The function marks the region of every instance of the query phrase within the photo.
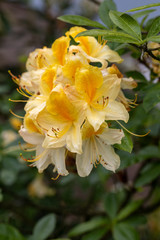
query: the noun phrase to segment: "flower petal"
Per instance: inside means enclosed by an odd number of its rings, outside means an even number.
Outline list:
[[[76,157],[76,163],[77,169],[79,176],[84,177],[88,176],[90,173],[93,167],[92,159],[92,155],[95,150],[92,145],[91,141],[90,140],[86,140],[85,142],[84,140],[83,149],[83,153],[81,154],[77,154]]]
[[[25,141],[30,144],[36,145],[38,144],[42,144],[43,140],[44,140],[44,136],[42,134],[36,133],[29,133],[28,130],[23,127],[21,127],[21,130],[20,128],[19,133],[24,140]]]
[[[116,101],[109,101],[109,103],[107,107],[106,108],[106,118],[104,119],[109,120],[122,120],[126,122],[128,122],[129,116],[129,115],[126,109],[123,104],[120,103]]]
[[[77,153],[81,154],[82,152],[82,137],[80,129],[80,126],[78,124],[74,124],[71,128],[70,130],[70,134],[67,135],[66,140],[66,144],[67,148],[70,152]]]
[[[57,170],[58,174],[63,175],[61,176],[65,176],[69,174],[66,168],[65,161],[65,153],[66,149],[64,148],[58,148],[60,149],[56,149],[52,150],[51,155],[51,160],[54,165],[55,165],[55,169],[53,170]]]
[[[116,154],[114,150],[111,146],[106,146],[108,145],[103,144],[101,140],[97,139],[96,143],[97,145],[97,147],[101,156],[102,156],[102,158],[100,162],[105,168],[114,172],[115,172],[115,170],[119,167],[120,163],[120,159],[118,155]]]
[[[89,123],[93,126],[94,130],[97,131],[102,123],[104,122],[106,113],[105,111],[98,111],[93,108],[88,107],[86,111],[86,115]]]
[[[119,129],[117,129],[105,128],[102,133],[103,134],[97,134],[97,135],[102,142],[107,145],[120,144],[121,142],[121,140],[124,136],[123,130]]]

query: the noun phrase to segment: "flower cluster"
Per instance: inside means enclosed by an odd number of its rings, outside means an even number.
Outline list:
[[[115,153],[112,144],[120,144],[124,134],[122,130],[110,128],[107,122],[110,120],[120,120],[127,122],[129,118],[128,110],[131,103],[123,94],[122,88],[132,88],[137,86],[132,78],[123,78],[123,76],[114,64],[107,68],[109,62],[119,63],[123,61],[118,54],[107,46],[105,41],[97,40],[93,37],[74,37],[79,33],[86,30],[80,27],[73,27],[63,36],[59,38],[53,43],[51,48],[37,49],[30,54],[26,64],[27,72],[23,73],[19,82],[19,92],[28,98],[25,108],[26,113],[23,124],[19,132],[23,139],[33,147],[36,151],[36,158],[29,161],[33,161],[32,165],[37,167],[40,173],[47,168],[49,164],[54,164],[54,171],[57,171],[58,175],[68,175],[68,171],[66,167],[66,159],[71,153],[74,157],[78,174],[82,177],[89,175],[93,167],[100,163],[107,169],[114,171],[119,167],[120,161],[119,156]],[[97,63],[100,65],[98,68]]]

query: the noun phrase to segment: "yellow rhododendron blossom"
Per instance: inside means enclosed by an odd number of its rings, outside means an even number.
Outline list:
[[[95,131],[92,126],[87,123],[85,123],[82,128],[83,144],[83,152],[81,155],[77,154],[76,158],[76,162],[78,174],[82,177],[88,176],[90,173],[94,165],[96,167],[97,164],[101,164],[107,169],[115,172],[115,170],[119,167],[120,163],[120,159],[118,155],[114,152],[114,149],[110,146],[117,143],[120,144],[121,140],[124,136],[123,131],[119,129],[109,129],[106,123],[103,123],[100,127],[98,131]]]
[[[114,151],[112,144],[120,144],[124,135],[122,129],[111,129],[107,123],[107,121],[121,120],[127,122],[129,118],[128,109],[129,100],[125,98],[122,88],[131,89],[137,85],[132,78],[124,78],[115,64],[107,68],[108,62],[113,62],[120,63],[122,60],[118,53],[112,50],[107,46],[105,41],[98,41],[93,37],[76,37],[78,33],[85,31],[85,28],[77,27],[73,27],[63,36],[54,41],[51,48],[37,49],[29,55],[26,65],[27,70],[20,78],[18,92],[28,98],[27,102],[24,108],[26,112],[23,123],[19,132],[22,137],[36,153],[35,156],[27,160],[37,167],[39,172],[43,172],[51,163],[54,166],[53,171],[61,175],[66,176],[69,172],[66,167],[66,160],[72,155],[75,159],[75,165],[80,176],[88,176],[94,166],[100,163],[108,170],[115,171],[119,167],[120,161],[119,157]],[[100,66],[93,66],[96,62],[101,63]]]

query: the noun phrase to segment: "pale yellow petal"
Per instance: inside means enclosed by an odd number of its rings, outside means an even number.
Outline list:
[[[104,144],[103,143],[100,139],[96,139],[98,140],[96,142],[99,153],[101,155],[101,159],[100,163],[107,169],[112,171],[115,172],[115,170],[119,167],[120,163],[120,159],[118,155],[117,155],[112,147],[108,145]]]
[[[116,101],[110,101],[107,107],[106,108],[106,115],[105,119],[108,120],[122,120],[126,122],[128,122],[129,118],[129,115],[126,109],[123,104]]]
[[[78,124],[74,124],[70,129],[70,131],[66,138],[66,146],[69,151],[74,153],[78,153],[81,154],[82,152],[82,137],[80,129],[80,125]]]
[[[102,123],[104,122],[106,113],[105,111],[98,111],[93,108],[88,107],[86,111],[86,116],[88,120],[88,121],[93,127],[95,131],[97,131]]]
[[[124,136],[123,130],[119,129],[117,129],[105,128],[101,134],[96,134],[96,136],[98,136],[100,140],[102,140],[103,143],[107,145],[120,144],[121,142],[121,140]]]
[[[28,132],[28,130],[26,128],[22,127],[21,128],[19,131],[20,136],[24,139],[24,141],[30,144],[31,144],[35,145],[42,144],[43,140],[44,140],[44,136],[42,134],[38,133],[34,132],[36,133],[32,133]]]
[[[66,149],[64,148],[60,148],[52,150],[51,151],[51,162],[55,165],[54,172],[55,170],[57,171],[59,175],[65,176],[69,174],[69,173],[66,168],[65,161],[65,153]]]
[[[92,158],[93,154],[94,155],[93,151],[95,151],[95,148],[93,147],[91,142],[89,141],[91,140],[86,140],[85,142],[84,140],[83,149],[83,153],[81,154],[77,154],[76,157],[76,161],[77,171],[79,175],[79,176],[84,177],[88,176],[90,173],[93,167]]]

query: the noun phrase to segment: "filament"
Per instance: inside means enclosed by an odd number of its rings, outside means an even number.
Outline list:
[[[31,98],[31,96],[28,96],[21,88],[20,86],[19,88],[17,88],[18,93],[19,93],[24,96],[28,98]],[[25,90],[26,92],[26,89]]]
[[[21,116],[20,116],[16,114],[10,109],[9,108],[9,112],[13,115],[18,118],[22,118],[23,119],[25,117]]]
[[[13,82],[14,81],[18,86],[20,81],[19,78],[12,74],[10,70],[8,70],[8,72],[12,78]]]
[[[44,155],[45,151],[43,152],[35,158],[33,159],[27,159],[23,157],[22,153],[20,153],[20,156],[24,161],[29,162],[33,162],[37,161]]]
[[[12,102],[27,102],[27,100],[13,100],[9,98],[8,100]]]
[[[119,125],[129,133],[134,136],[139,137],[144,137],[148,135],[151,131],[150,129],[146,134],[142,135],[140,135],[133,133],[126,128],[118,121],[116,121]]]
[[[54,178],[50,178],[55,181],[60,177],[60,174],[59,174]]]

